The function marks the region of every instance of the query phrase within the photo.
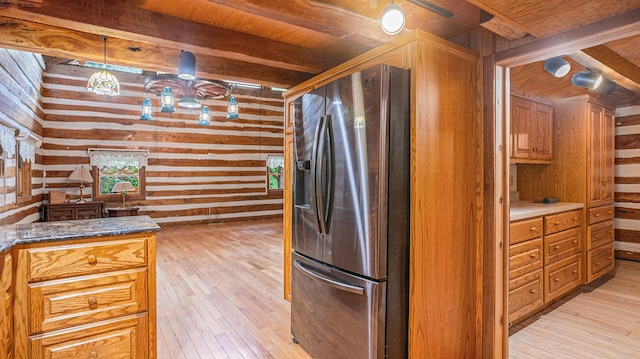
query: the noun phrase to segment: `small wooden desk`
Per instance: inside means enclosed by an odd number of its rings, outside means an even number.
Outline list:
[[[104,206],[104,202],[96,201],[91,201],[83,203],[72,203],[50,204],[44,204],[42,209],[43,213],[42,217],[44,222],[53,221],[87,219],[102,218]]]
[[[107,208],[108,217],[116,217],[133,216],[137,216],[138,214],[139,208],[137,207],[116,207],[114,208]]]

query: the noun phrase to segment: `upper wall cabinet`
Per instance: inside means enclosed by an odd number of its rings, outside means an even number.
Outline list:
[[[549,105],[542,103],[533,101],[522,97],[511,96],[511,134],[510,138],[511,144],[510,163],[537,163],[546,164],[550,163],[553,157],[552,149],[553,139],[552,135],[553,131],[553,108]]]

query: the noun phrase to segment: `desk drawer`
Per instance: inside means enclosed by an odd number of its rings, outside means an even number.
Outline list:
[[[544,216],[544,234],[547,235],[558,232],[575,227],[579,227],[582,223],[582,210],[575,210],[573,211],[565,212],[552,215]]]
[[[118,272],[108,275],[86,276],[78,278],[37,283],[29,285],[29,293],[31,312],[30,335],[93,322],[141,312],[146,310],[147,272],[145,268],[122,272]]]
[[[509,309],[508,321],[512,322],[534,311],[542,305],[543,292],[542,275],[542,270],[538,270],[521,277],[514,279],[509,282],[509,296],[508,301]]]
[[[543,222],[541,217],[517,222],[510,223],[510,244],[514,244],[522,242],[531,239],[535,238],[542,237],[543,231]]]
[[[550,235],[544,237],[545,265],[553,263],[581,252],[582,250],[582,228],[574,228],[572,229]]]
[[[28,276],[28,282],[62,278],[81,275],[88,275],[108,271],[126,269],[145,266],[147,261],[146,254],[146,238],[133,238],[124,240],[67,245],[49,247],[26,249]]]
[[[614,220],[609,220],[607,221],[598,223],[591,225],[587,227],[587,251],[592,249],[608,243],[613,243],[614,239]]]
[[[569,292],[580,285],[582,282],[582,265],[581,252],[561,261],[545,267],[544,269],[545,291],[544,300],[546,302],[559,297]]]
[[[614,218],[614,206],[604,206],[595,208],[591,208],[587,210],[588,224],[598,223],[606,220]]]

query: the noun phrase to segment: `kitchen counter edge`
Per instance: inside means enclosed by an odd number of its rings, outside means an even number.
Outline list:
[[[510,220],[511,222],[530,218],[544,216],[546,215],[584,208],[584,204],[582,203],[565,202],[549,203],[541,203],[529,201],[516,201],[510,203]]]
[[[46,242],[83,238],[89,238],[115,236],[138,233],[155,232],[161,228],[147,216],[131,216],[129,217],[115,217],[79,220],[48,222],[37,222],[26,224],[5,225],[0,227],[0,252],[7,251],[16,245]]]

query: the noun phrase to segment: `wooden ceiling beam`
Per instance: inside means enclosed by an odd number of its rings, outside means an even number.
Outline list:
[[[619,85],[635,92],[640,92],[640,68],[636,65],[604,45],[600,45],[588,48],[575,53],[570,54],[569,56],[585,67],[596,70],[608,77]]]
[[[120,0],[57,0],[45,2],[42,6],[30,8],[10,7],[2,10],[2,16],[64,28],[92,34],[114,37],[203,54],[297,71],[317,74],[352,57],[355,54],[331,55],[320,51],[208,25],[140,9],[133,2]]]
[[[290,25],[302,27],[340,38],[372,47],[376,47],[392,39],[381,30],[378,19],[372,19],[350,11],[328,4],[315,1],[276,1],[254,0],[207,0],[213,3],[273,20],[286,23]]]
[[[0,47],[11,48],[51,56],[98,62],[103,62],[103,36],[9,18],[0,16]],[[201,78],[255,82],[265,85],[287,88],[310,78],[313,74],[300,72],[252,63],[195,53],[196,57],[196,75]],[[144,70],[176,73],[179,53],[177,49],[161,47],[155,44],[137,42],[115,38],[109,38],[107,45],[107,63],[140,68]]]

